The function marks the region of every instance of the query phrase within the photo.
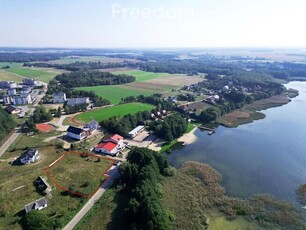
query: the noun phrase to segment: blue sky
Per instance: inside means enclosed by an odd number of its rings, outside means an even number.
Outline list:
[[[116,1],[102,0],[0,0],[0,19],[1,23],[0,36],[0,46],[56,47],[99,47],[112,48],[117,47],[124,48],[165,47],[306,47],[306,32],[304,24],[306,20],[306,1],[302,0],[169,0],[165,1],[157,0],[153,1],[135,0]]]

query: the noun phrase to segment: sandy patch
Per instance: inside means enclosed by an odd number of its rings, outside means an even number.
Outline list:
[[[191,132],[185,134],[177,140],[179,141],[177,142],[184,142],[185,144],[186,145],[194,143],[198,138],[197,137],[195,134],[195,132],[197,128],[196,126]]]
[[[157,139],[151,143],[148,147],[149,149],[159,152],[161,149],[163,144],[166,143],[164,140],[160,139]]]

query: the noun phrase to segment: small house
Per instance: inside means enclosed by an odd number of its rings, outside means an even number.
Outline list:
[[[116,156],[118,152],[124,148],[123,137],[117,134],[116,134],[102,140],[102,142],[95,147],[95,151],[99,153],[102,153],[107,154],[112,156]]]
[[[83,97],[85,98],[71,98],[67,99],[67,105],[70,106],[74,106],[84,104],[88,104],[90,102],[88,97]]]
[[[39,160],[40,158],[40,157],[39,153],[37,149],[31,149],[27,151],[19,157],[19,160],[21,164],[28,164],[33,163]]]
[[[40,176],[40,177],[37,178],[34,183],[35,187],[39,190],[43,192],[51,192],[52,190],[52,189],[49,183],[44,178]]]
[[[21,112],[21,109],[18,108],[12,105],[8,105],[10,106],[5,107],[5,109],[8,113],[13,114],[17,114]]]
[[[85,129],[89,129],[92,133],[95,129],[96,130],[100,128],[99,123],[95,120],[93,120],[87,124],[84,128]]]
[[[143,131],[145,127],[143,126],[139,126],[129,132],[128,135],[131,139],[132,138],[136,137],[139,133]]]
[[[48,203],[46,198],[44,197],[43,197],[39,199],[26,205],[24,209],[26,213],[28,213],[34,210],[41,210],[47,207],[47,203]]]
[[[69,126],[67,130],[67,136],[73,139],[78,140],[82,140],[86,138],[91,134],[90,131],[87,131],[81,128],[78,128],[73,126]]]

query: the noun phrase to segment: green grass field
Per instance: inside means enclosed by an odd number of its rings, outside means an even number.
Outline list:
[[[48,173],[53,177],[58,185],[59,186],[69,189],[71,191],[79,193],[89,197],[95,193],[95,192],[106,178],[104,174],[107,169],[112,165],[112,161],[99,158],[91,156],[86,157],[82,157],[81,154],[73,153],[67,153],[59,162],[48,169]]]
[[[109,100],[112,104],[116,104],[120,102],[122,98],[125,98],[131,96],[136,96],[143,95],[148,96],[153,94],[157,92],[156,91],[148,89],[140,89],[142,88],[136,89],[131,89],[124,86],[126,85],[112,85],[110,86],[101,86],[85,87],[81,87],[77,88],[78,90],[91,91],[95,92],[98,96],[100,96],[105,99]]]
[[[23,77],[35,78],[43,82],[47,83],[51,80],[57,75],[62,73],[64,71],[57,70],[55,69],[37,68],[22,67],[22,63],[20,63],[0,62],[0,68],[4,66],[10,66],[10,68],[8,69],[0,69],[0,76],[0,80],[10,80],[18,82],[21,82]]]
[[[12,73],[10,73],[0,69],[0,81],[13,81],[17,83],[23,82],[22,81],[23,77],[16,75]]]
[[[158,78],[164,77],[171,76],[170,74],[166,73],[161,73],[147,72],[139,70],[130,70],[126,71],[117,71],[112,73],[115,74],[123,74],[130,75],[136,77],[136,82],[141,82],[151,80]]]
[[[113,74],[124,74],[131,75],[136,77],[136,81],[132,83],[120,85],[101,86],[85,87],[81,87],[77,88],[78,90],[91,91],[95,92],[98,95],[110,101],[114,104],[119,103],[123,97],[124,98],[131,96],[137,96],[142,95],[149,96],[155,93],[160,92],[168,91],[175,87],[171,86],[165,85],[159,85],[155,87],[155,85],[150,83],[146,84],[146,80],[147,81],[159,78],[172,76],[170,74],[164,73],[158,73],[148,72],[137,70],[131,70],[129,71],[121,71],[113,72]]]
[[[94,119],[99,122],[114,116],[123,116],[129,114],[134,114],[141,111],[149,111],[153,109],[154,107],[153,105],[141,103],[127,103],[129,104],[124,104],[106,108],[86,112],[76,116],[76,120],[81,121],[79,122],[87,123]]]
[[[1,157],[0,166],[1,175],[0,180],[0,211],[1,215],[0,220],[0,229],[21,229],[20,220],[22,219],[24,206],[34,200],[41,198],[43,195],[36,191],[33,182],[40,176],[47,178],[47,176],[44,171],[45,168],[61,156],[64,152],[56,150],[52,147],[44,147],[38,149],[41,157],[39,161],[33,164],[18,166],[13,166],[7,163],[15,157],[19,156],[24,151],[18,151],[7,153]],[[41,212],[48,215],[52,220],[58,220],[62,225],[64,227],[82,207],[87,199],[83,198],[79,198],[62,194],[62,191],[56,189],[50,179],[47,179],[53,189],[51,193],[53,198],[48,199],[48,207],[40,211]]]

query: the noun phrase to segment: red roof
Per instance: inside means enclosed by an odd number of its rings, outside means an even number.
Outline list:
[[[117,134],[110,136],[110,140],[111,139],[117,142],[124,139],[123,138],[123,137]]]
[[[102,148],[108,151],[111,151],[117,147],[117,144],[116,144],[112,142],[103,142],[99,144],[94,148]]]

